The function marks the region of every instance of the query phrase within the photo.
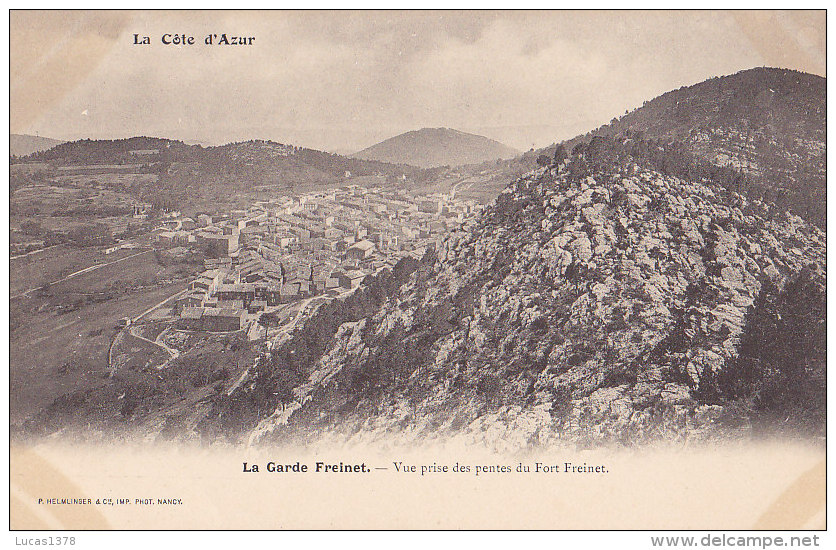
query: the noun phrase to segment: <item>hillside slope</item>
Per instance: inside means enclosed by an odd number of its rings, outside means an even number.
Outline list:
[[[23,157],[33,153],[47,150],[64,142],[59,140],[37,136],[18,134],[10,134],[9,138],[10,156]]]
[[[232,143],[215,147],[204,147],[167,139],[148,137],[135,137],[121,140],[85,140],[63,143],[47,151],[37,152],[20,160],[29,163],[44,163],[54,169],[73,168],[83,173],[109,170],[130,171],[154,176],[148,184],[131,187],[131,193],[148,202],[181,208],[198,203],[206,206],[252,191],[266,188],[290,192],[297,186],[314,186],[341,183],[349,176],[385,176],[392,181],[401,176],[419,179],[422,171],[416,167],[351,158],[301,147],[260,140]],[[99,184],[107,185],[106,178],[98,178]]]
[[[695,155],[716,165],[739,169],[760,187],[758,193],[825,229],[826,215],[826,78],[791,70],[764,67],[747,70],[731,75],[713,78],[695,85],[668,92],[647,102],[641,107],[593,131],[563,143],[570,150],[579,143],[587,143],[594,137],[634,136],[640,139],[680,143]],[[543,152],[553,154],[553,147]]]
[[[351,155],[356,158],[403,164],[427,168],[449,165],[453,166],[512,158],[519,152],[498,142],[485,137],[446,128],[425,128],[420,130],[412,131],[396,136]]]
[[[825,235],[799,218],[758,201],[751,201],[708,180],[688,181],[652,170],[627,157],[600,163],[583,153],[558,166],[541,169],[511,184],[470,230],[452,234],[435,253],[428,254],[396,292],[380,291],[379,307],[359,311],[333,308],[315,315],[296,336],[261,363],[253,385],[239,395],[215,401],[215,414],[229,424],[252,428],[251,441],[280,441],[328,437],[344,440],[419,441],[454,438],[507,450],[564,442],[586,445],[708,438],[775,427],[770,414],[797,420],[818,434],[823,430],[825,362]],[[306,380],[289,388],[286,380]]]

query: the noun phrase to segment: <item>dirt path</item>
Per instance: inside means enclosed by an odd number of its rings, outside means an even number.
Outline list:
[[[451,200],[454,200],[459,186],[463,183],[470,179],[469,177],[465,177],[456,182],[451,186],[450,195]]]
[[[36,250],[22,254],[10,257],[10,260],[13,260],[25,257],[43,252],[62,245],[59,244],[51,245],[51,246]]]
[[[124,336],[125,332],[124,330],[119,330],[121,331],[117,332],[110,344],[108,351],[108,368],[110,377],[113,377],[115,374],[117,369],[113,362],[113,349],[119,342]]]
[[[249,373],[250,368],[244,369],[244,371],[234,383],[226,392],[227,396],[230,396],[246,379]]]
[[[170,356],[168,360],[157,368],[164,368],[169,362],[177,357],[179,357],[180,353],[178,350],[174,349],[159,341],[156,341],[160,338],[158,336],[157,340],[151,340],[139,334],[134,330],[138,327],[132,325],[129,329],[130,334],[134,337],[141,340],[148,342],[166,350]]]
[[[156,336],[154,343],[164,348],[172,355],[171,360],[180,355],[180,351],[167,345],[163,340],[163,336],[168,333],[171,329],[170,325]]]
[[[169,346],[159,339],[170,329],[167,328],[159,334],[155,340],[151,340],[137,333],[135,324],[125,329],[117,332],[112,341],[108,353],[108,366],[111,377],[116,373],[116,368],[113,363],[113,349],[124,336],[127,333],[136,338],[153,344],[160,348],[164,349],[169,354],[169,358],[157,368],[162,369],[169,363],[180,355],[180,351]]]
[[[293,320],[288,323],[286,323],[283,327],[279,329],[279,333],[286,333],[292,330],[296,325],[304,313],[307,307],[313,299],[317,297],[310,297],[304,300],[303,300],[296,315]]]
[[[153,250],[146,250],[111,262],[100,264],[96,264],[72,273],[58,280],[47,283],[49,285],[55,285],[70,279],[96,270],[108,266],[151,252]],[[32,292],[41,287],[35,287],[37,288],[32,288],[11,297],[10,299],[14,299],[22,297],[27,297]]]
[[[133,322],[139,321],[142,317],[161,307],[166,303],[173,299],[182,295],[190,290],[187,288],[183,290],[176,293],[147,309],[134,318]]]
[[[170,347],[163,343],[158,341],[153,341],[138,335],[134,331],[132,326],[126,331],[124,330],[117,333],[111,343],[108,354],[108,366],[111,376],[115,375],[116,369],[113,365],[112,358],[112,350],[117,341],[125,332],[129,332],[134,337],[147,341],[164,349],[170,354],[169,358],[160,368],[164,367],[172,360],[180,355],[179,351]],[[147,309],[132,320],[132,324],[151,312],[160,307],[169,301],[188,291],[188,289],[187,288],[168,297]],[[162,334],[158,335],[157,339],[168,330],[167,328]]]

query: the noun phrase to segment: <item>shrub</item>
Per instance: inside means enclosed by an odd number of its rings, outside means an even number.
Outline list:
[[[732,365],[718,372],[707,371],[700,380],[696,397],[704,401],[720,398],[731,400],[751,398],[757,410],[775,412],[800,408],[810,411],[823,411],[825,407],[826,347],[826,297],[824,291],[805,268],[780,291],[770,280],[764,280],[754,306],[746,315],[744,331],[741,337],[738,357]]]

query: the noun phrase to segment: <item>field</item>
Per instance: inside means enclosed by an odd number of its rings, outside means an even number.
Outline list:
[[[109,189],[103,189],[68,187],[45,183],[43,184],[27,185],[14,190],[10,197],[10,208],[12,215],[18,214],[26,216],[34,214],[44,216],[59,215],[63,212],[73,212],[81,216],[87,211],[100,209],[118,210],[130,212],[135,201],[127,194]]]
[[[166,267],[158,264],[153,253],[134,250],[125,250],[109,255],[95,249],[76,249],[63,246],[11,261],[10,278],[11,296],[52,283],[46,288],[10,300],[10,419],[12,424],[19,423],[60,396],[74,391],[94,388],[108,383],[108,352],[116,321],[123,317],[133,317],[185,288],[189,272],[180,266]],[[60,282],[55,282],[77,271],[99,264],[103,266]]]
[[[133,217],[139,194],[133,189],[153,185],[154,176],[147,174],[106,174],[54,177],[54,171],[25,170],[26,165],[12,165],[10,172],[9,224],[10,230],[10,252],[14,255],[62,242],[75,241],[84,244],[105,244],[110,237],[123,238],[142,231],[144,226],[151,228],[145,220]],[[101,240],[83,243],[85,236],[90,239],[91,231]]]
[[[61,245],[54,248],[30,255],[10,260],[10,295],[14,296],[31,289],[35,289],[58,280],[78,271],[97,264],[105,264],[135,254],[138,250],[119,250],[111,254],[105,254],[102,248],[80,248]]]

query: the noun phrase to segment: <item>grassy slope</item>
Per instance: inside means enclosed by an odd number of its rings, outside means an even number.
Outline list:
[[[10,395],[11,421],[15,423],[35,412],[58,396],[75,390],[103,385],[107,371],[107,354],[116,321],[122,317],[136,315],[186,287],[183,281],[138,288],[129,287],[139,281],[152,282],[156,276],[164,279],[178,276],[174,268],[164,268],[156,263],[152,254],[147,254],[90,272],[51,287],[50,295],[13,300],[10,305]],[[103,253],[74,249],[54,249],[44,253],[44,257],[28,256],[24,269],[12,269],[12,288],[25,288],[95,263]],[[80,290],[86,293],[113,293],[113,298],[100,302],[86,301]],[[71,306],[80,301],[83,305],[77,309],[62,314],[55,311],[56,306]],[[123,290],[109,291],[112,283]]]

